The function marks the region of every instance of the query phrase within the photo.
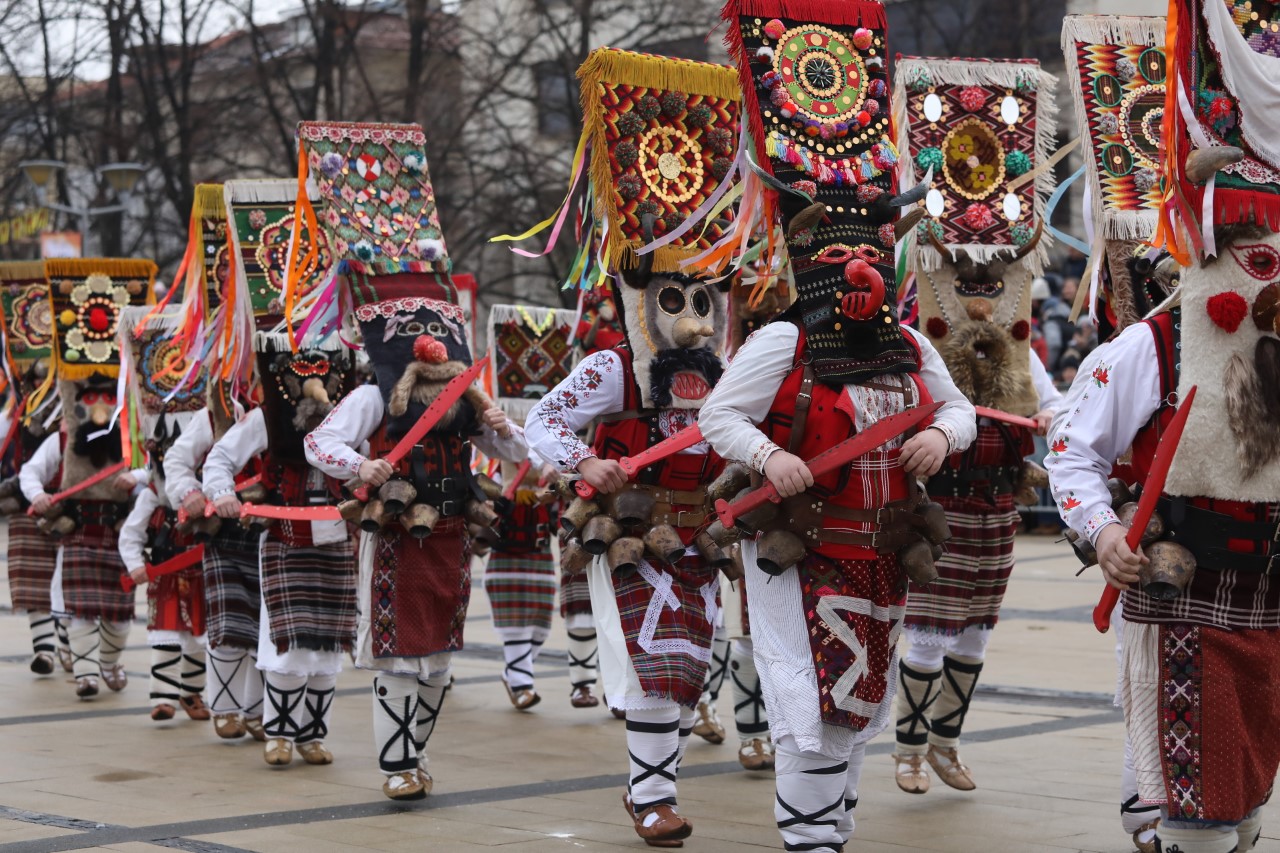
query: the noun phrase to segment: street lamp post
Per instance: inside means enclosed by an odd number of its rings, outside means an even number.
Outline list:
[[[94,217],[126,211],[128,198],[145,170],[144,166],[138,163],[122,162],[104,164],[95,171],[104,178],[121,201],[115,205],[79,207],[47,200],[48,186],[57,173],[66,169],[68,165],[62,160],[28,160],[18,163],[25,176],[35,188],[38,200],[42,206],[75,217],[82,244],[82,250],[87,251],[90,223]]]

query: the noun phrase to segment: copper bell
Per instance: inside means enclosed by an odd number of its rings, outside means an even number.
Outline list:
[[[473,556],[484,557],[492,551],[492,544],[496,539],[496,535],[491,538],[492,530],[472,524],[468,526],[468,535],[471,540],[471,552]]]
[[[615,519],[607,515],[599,514],[590,519],[583,528],[581,538],[582,547],[590,554],[596,556],[604,554],[609,548],[622,534],[621,526]]]
[[[923,518],[925,523],[922,533],[931,544],[940,545],[950,539],[951,535],[944,508],[936,502],[930,501],[921,506],[918,510],[918,514]]]
[[[625,489],[612,497],[613,513],[618,522],[627,527],[647,527],[652,521],[655,502],[653,496],[646,491],[635,489]]]
[[[741,540],[744,534],[736,525],[727,529],[718,518],[709,524],[705,531],[713,541],[723,549]]]
[[[1171,601],[1180,597],[1189,586],[1196,571],[1197,561],[1192,552],[1181,544],[1170,541],[1157,541],[1143,547],[1149,562],[1139,569],[1140,587],[1150,598],[1160,601]]]
[[[582,573],[592,561],[593,557],[583,546],[579,540],[573,538],[561,550],[561,569],[563,573],[574,575]]]
[[[685,546],[679,534],[673,526],[666,524],[662,524],[651,527],[643,538],[647,551],[662,561],[669,563],[675,563],[685,552]]]
[[[6,496],[0,499],[0,515],[8,516],[17,514],[22,509],[20,501],[16,497],[10,496]]]
[[[369,533],[376,533],[391,519],[386,512],[382,500],[372,499],[365,506],[362,512],[360,523],[360,530]]]
[[[268,496],[267,489],[259,482],[251,485],[240,491],[237,496],[241,502],[259,504],[264,502]]]
[[[735,526],[748,533],[754,533],[759,531],[776,517],[779,510],[778,505],[768,500],[758,508],[738,517],[735,521]],[[753,490],[748,488],[741,491],[737,497],[742,497],[749,493]]]
[[[624,536],[614,541],[607,551],[607,560],[610,570],[616,572],[627,572],[637,568],[643,556],[645,548],[643,541],[639,538],[630,536]]]
[[[463,513],[468,522],[485,527],[492,527],[499,521],[499,517],[490,503],[473,499],[469,499],[464,502]]]
[[[59,541],[76,530],[75,522],[70,516],[62,515],[52,518],[46,516],[37,520],[37,529],[55,542]]]
[[[337,508],[343,520],[350,524],[359,525],[364,508],[364,502],[353,498],[341,501],[338,505]]]
[[[786,530],[772,530],[763,535],[757,546],[757,564],[761,571],[773,576],[780,575],[800,561],[805,556],[806,550],[804,543],[798,535]]]
[[[693,544],[703,558],[712,568],[723,571],[728,567],[731,561],[729,555],[723,547],[714,540],[707,529],[698,533],[694,539]]]
[[[221,528],[223,519],[215,514],[192,520],[191,527],[195,542],[203,544],[212,541]]]
[[[413,503],[399,514],[399,523],[413,538],[421,540],[431,535],[441,516],[439,511],[433,506],[423,503]]]
[[[707,488],[708,499],[713,503],[719,500],[730,500],[750,484],[750,469],[740,463],[728,463],[722,472]]]
[[[474,477],[476,483],[487,499],[491,500],[495,500],[502,496],[502,488],[499,484],[486,474],[479,474]]]
[[[383,502],[385,511],[391,515],[397,515],[403,512],[417,497],[417,490],[409,481],[401,479],[390,479],[379,488],[378,496]]]
[[[1110,495],[1112,508],[1116,510],[1128,503],[1135,500],[1135,496],[1127,483],[1117,478],[1110,478],[1107,483],[1107,487]]]
[[[1098,564],[1098,557],[1093,545],[1086,537],[1082,537],[1073,529],[1068,528],[1064,532],[1064,537],[1084,566],[1092,566]]]
[[[1159,540],[1165,534],[1166,530],[1163,520],[1158,513],[1153,512],[1140,539],[1140,544],[1144,547]],[[1130,502],[1121,506],[1117,513],[1120,523],[1127,528],[1131,526],[1137,511],[1138,505],[1134,502]]]
[[[562,514],[560,520],[561,528],[570,536],[577,535],[584,527],[586,523],[601,512],[600,504],[593,500],[589,500],[575,496]]]
[[[926,586],[938,578],[934,557],[932,551],[933,546],[924,540],[917,540],[901,548],[896,555],[901,567],[911,582],[919,586]]]

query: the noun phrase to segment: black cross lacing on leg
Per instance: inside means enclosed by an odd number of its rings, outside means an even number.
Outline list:
[[[929,712],[939,693],[934,689],[942,672],[920,672],[901,662],[899,676],[901,689],[899,694],[909,706],[909,713],[897,719],[897,742],[905,745],[922,746],[927,743],[930,726]],[[918,702],[908,683],[909,679],[924,684],[924,696]]]
[[[983,663],[974,664],[962,662],[946,657],[943,664],[942,675],[946,683],[943,688],[949,687],[959,699],[959,705],[949,713],[931,720],[931,729],[941,737],[949,739],[959,739]],[[967,688],[962,688],[956,674],[972,676]]]
[[[765,734],[770,730],[760,681],[758,675],[753,686],[749,687],[739,676],[740,667],[736,661],[731,666],[731,674],[735,690],[735,699],[742,696],[741,701],[735,701],[734,709],[735,727],[741,736]]]
[[[100,670],[100,665],[98,661],[101,642],[100,639],[100,633],[95,630],[93,635],[95,639],[91,647],[83,654],[78,653],[71,647],[73,674],[77,663],[86,662],[90,664],[94,671],[89,675],[97,675]]]
[[[704,684],[704,692],[708,692],[712,701],[718,698],[728,670],[731,644],[726,641],[720,641],[713,639],[712,646],[712,657]],[[723,654],[717,656],[716,652],[717,648],[721,649]]]
[[[633,792],[636,785],[652,777],[664,778],[675,784],[679,766],[680,749],[678,741],[676,748],[657,764],[651,764],[637,757],[633,751],[628,750],[631,762],[642,770],[629,778],[629,790]],[[655,734],[668,734],[673,731],[680,732],[679,719],[666,723],[651,723],[636,721],[629,718],[625,721],[627,730],[633,732]],[[668,797],[646,802],[636,802],[633,795],[633,811],[638,814],[654,806],[661,804],[676,805],[676,798]]]
[[[300,721],[293,715],[303,706],[307,691],[305,686],[290,690],[281,690],[274,687],[268,679],[265,685],[264,697],[270,712],[264,723],[264,731],[268,737],[296,740],[302,731]]]
[[[576,633],[569,630],[568,635],[571,642],[568,647],[568,663],[572,680],[575,669],[585,670],[591,673],[589,677],[571,682],[571,687],[575,690],[582,687],[595,684],[597,680],[594,674],[598,667],[598,646],[593,645],[590,652],[584,657],[575,656],[573,642],[585,643],[596,640],[596,633],[592,631],[587,633]]]
[[[49,614],[42,615],[30,614],[29,619],[34,653],[53,653],[55,649],[55,618]]]
[[[514,659],[507,662],[504,667],[504,677],[507,683],[513,690],[526,689],[533,685],[532,657],[534,644],[528,640],[513,640],[504,642],[504,648],[516,646],[526,646],[524,652]],[[513,675],[524,676],[524,679],[515,679]]]
[[[416,708],[417,720],[417,728],[415,745],[419,753],[423,752],[432,734],[442,707],[447,690],[430,685],[423,681],[419,681],[417,704]],[[433,707],[423,696],[423,690],[439,691],[439,698]]]
[[[57,617],[53,617],[54,621],[54,626],[58,644],[64,648],[69,646],[69,637],[68,620],[62,619]]]
[[[182,657],[183,664],[182,679],[182,689],[185,694],[192,695],[197,695],[203,692],[207,675],[206,663],[203,657],[184,653]]]
[[[124,644],[118,645],[112,640],[112,632],[104,627],[100,627],[99,634],[102,647],[99,658],[113,656],[118,664],[119,658],[124,649]]]
[[[1121,814],[1145,814],[1159,811],[1159,806],[1155,805],[1146,805],[1141,803],[1139,795],[1135,794],[1123,803],[1120,808]]]
[[[379,754],[379,767],[385,773],[395,773],[409,771],[417,766],[419,748],[415,739],[414,729],[416,722],[416,704],[419,699],[415,696],[398,697],[390,701],[377,696],[375,683],[375,695],[384,717],[395,724],[396,729],[382,744]]]
[[[224,697],[228,698],[231,703],[239,708],[242,697],[237,696],[233,684],[238,678],[247,660],[247,656],[239,656],[235,661],[235,666],[227,679],[223,678],[222,671],[218,665],[211,666],[210,669],[216,682],[214,694],[210,702],[211,707],[216,708],[222,707],[221,702]],[[208,652],[216,662],[229,662],[232,658],[218,658],[216,651]]]
[[[153,647],[153,653],[161,653],[166,656],[152,662],[151,670],[152,688],[150,694],[150,699],[176,704],[179,698],[180,678],[170,674],[170,670],[176,670],[182,658],[181,649],[178,645],[163,645]]]
[[[304,712],[311,720],[297,737],[296,742],[303,743],[314,741],[323,741],[328,735],[327,718],[336,694],[336,687],[319,690],[307,686],[306,690]]]
[[[835,829],[840,823],[840,816],[823,819],[824,815],[841,812],[844,806],[843,792],[834,803],[809,813],[804,812],[792,806],[776,794],[776,803],[792,817],[777,822],[777,827],[781,830],[800,825],[811,826],[826,826]],[[784,841],[784,849],[788,851],[808,851],[831,847],[838,851],[843,851],[843,845],[833,845],[827,842],[792,843]],[[828,772],[826,768],[818,772]],[[815,771],[802,771],[809,774]]]

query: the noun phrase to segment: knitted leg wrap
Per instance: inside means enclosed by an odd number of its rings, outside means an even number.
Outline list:
[[[754,662],[751,638],[740,638],[732,643],[729,667],[733,684],[735,726],[740,739],[763,738],[768,735],[769,727],[767,712],[764,703],[760,679]]]
[[[1207,827],[1191,829],[1166,826],[1163,822],[1156,832],[1156,849],[1161,853],[1237,853],[1237,834],[1234,827]]]
[[[447,668],[442,671],[432,672],[425,681],[418,680],[415,745],[420,767],[425,770],[427,766],[426,746],[435,728],[451,678],[451,671]]]
[[[722,626],[715,629],[712,646],[712,658],[706,674],[701,702],[714,702],[719,695],[728,672],[730,653],[730,641],[727,633],[727,629]]]
[[[53,654],[56,648],[55,633],[55,619],[49,612],[31,612],[27,613],[32,642],[33,653],[43,653]]]
[[[333,702],[336,695],[336,685],[337,675],[314,675],[308,678],[302,712],[302,727],[295,741],[300,744],[315,741],[324,741],[328,734]]]
[[[212,713],[217,714],[243,713],[243,687],[245,679],[245,670],[254,670],[253,664],[245,650],[232,647],[220,647],[215,649],[210,649],[207,654],[208,668],[212,676],[209,685],[209,706]]]
[[[938,696],[941,670],[933,671],[917,670],[903,660],[899,666],[899,691],[895,701],[896,735],[896,746],[898,754],[925,754],[930,734],[930,718],[933,705]]]
[[[786,851],[828,851],[838,853],[844,849],[843,825],[847,824],[845,802],[849,763],[817,752],[800,751],[793,737],[785,735],[776,744],[776,783],[775,816]]]
[[[855,811],[858,800],[858,795],[857,791],[865,758],[867,744],[865,742],[855,746],[850,756],[845,781],[844,814],[837,828],[838,833],[846,843],[850,840],[854,832],[855,824]]]
[[[417,723],[418,684],[416,677],[385,674],[379,674],[373,682],[373,725],[375,746],[378,750],[378,764],[381,771],[388,775],[415,769],[418,765],[418,752],[416,735]]]
[[[935,703],[930,721],[928,742],[932,745],[944,748],[954,748],[958,746],[963,726],[983,664],[980,660],[949,655],[944,658],[941,691]]]
[[[692,714],[689,715],[688,728],[683,726],[683,709],[673,703],[658,709],[627,711],[626,735],[630,764],[628,788],[636,814],[658,804],[676,805],[676,782],[681,753],[682,730],[686,732],[692,727]]]
[[[152,646],[150,678],[150,702],[153,707],[163,704],[177,706],[180,694],[181,682],[182,651],[180,646],[176,644]]]
[[[598,645],[595,629],[589,630],[571,630],[567,631],[568,641],[568,654],[569,674],[572,690],[596,684],[598,675]]]
[[[503,642],[504,666],[502,678],[513,691],[532,688],[534,684],[533,663],[537,648],[534,643],[531,627],[520,629],[497,629],[496,631]]]

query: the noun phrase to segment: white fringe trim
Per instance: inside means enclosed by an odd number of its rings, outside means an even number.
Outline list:
[[[275,332],[257,331],[254,335],[254,351],[260,353],[273,353],[288,352],[292,350],[290,339],[287,332]],[[300,346],[300,352],[308,352],[319,351],[329,354],[340,354],[346,351],[342,342],[336,334],[332,334],[319,341],[308,340],[305,346]]]
[[[250,204],[279,204],[293,202],[297,196],[297,179],[261,179],[259,180],[237,180],[227,181],[224,185],[224,200],[229,210],[233,204],[243,205]],[[312,201],[318,201],[318,195],[311,194],[309,189]]]
[[[1076,43],[1118,45],[1163,46],[1165,39],[1165,19],[1157,17],[1134,17],[1091,15],[1072,15],[1065,18],[1061,40],[1077,122],[1085,133],[1089,133],[1083,86],[1076,53]],[[1108,240],[1149,240],[1158,225],[1158,210],[1134,211],[1108,211],[1104,208],[1100,174],[1096,158],[1094,141],[1091,137],[1083,154],[1086,167],[1086,178],[1090,184],[1091,217],[1095,228]]]
[[[1057,113],[1057,78],[1034,63],[907,57],[899,60],[895,70],[894,121],[898,131],[900,186],[911,187],[919,181],[910,144],[910,130],[907,120],[907,99],[906,82],[912,70],[927,69],[935,82],[950,85],[970,85],[1014,88],[1019,79],[1030,74],[1036,80],[1035,103],[1036,134],[1033,169],[1046,161],[1056,150]],[[1052,168],[1034,178],[1034,222],[1044,222],[1047,199],[1056,187],[1056,178]],[[1053,240],[1046,227],[1042,233],[1036,248],[1019,262],[1030,269],[1033,276],[1040,275],[1048,262]],[[944,260],[931,245],[923,242],[911,256],[913,269],[938,270]],[[977,262],[986,262],[997,254],[1017,248],[1009,245],[988,246],[967,244],[948,248],[962,248]]]

